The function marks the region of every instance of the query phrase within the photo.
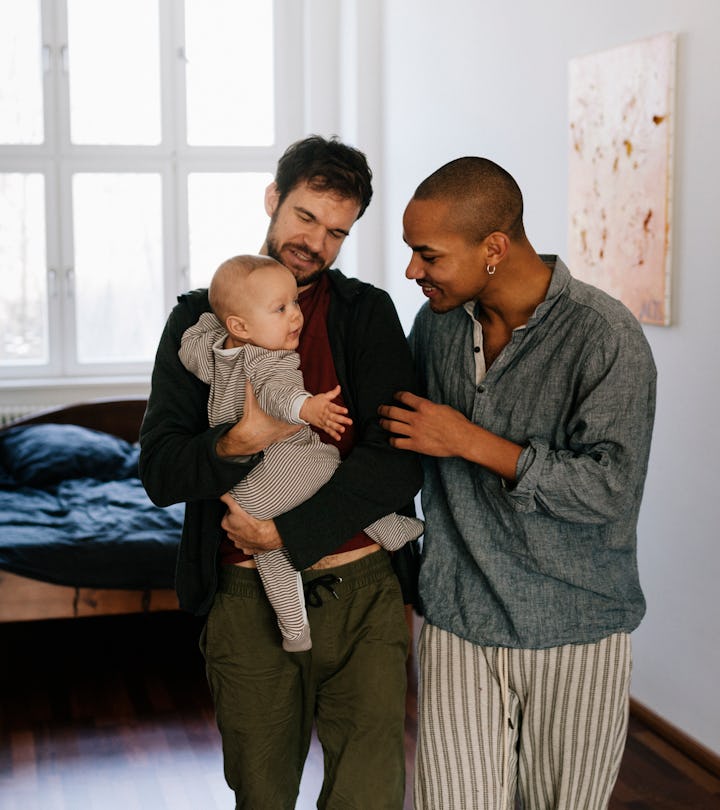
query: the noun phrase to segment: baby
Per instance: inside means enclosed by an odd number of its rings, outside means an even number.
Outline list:
[[[324,443],[309,425],[320,428],[336,440],[351,422],[346,409],[333,401],[340,392],[340,387],[313,396],[305,389],[297,349],[303,322],[295,277],[288,269],[269,257],[246,255],[227,259],[215,272],[208,292],[212,313],[206,313],[183,334],[179,356],[186,368],[211,386],[207,409],[210,425],[237,421],[243,414],[246,380],[250,382],[261,409],[278,419],[303,426],[294,436],[268,446],[261,461],[229,493],[247,512],[259,519],[269,519],[286,512],[313,495],[330,478],[341,461],[336,446]],[[284,649],[291,652],[306,650],[312,645],[300,573],[294,569],[284,548],[254,556],[263,586],[277,617]],[[391,513],[365,529],[365,533],[389,552],[420,536],[424,528],[421,520]]]

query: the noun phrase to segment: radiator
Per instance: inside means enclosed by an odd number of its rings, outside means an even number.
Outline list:
[[[0,405],[0,428],[5,426],[20,418],[26,417],[39,412],[57,406],[53,405],[9,404],[7,405]]]

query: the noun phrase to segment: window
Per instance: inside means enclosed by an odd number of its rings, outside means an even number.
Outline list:
[[[267,227],[262,197],[283,148],[301,134],[301,54],[302,4],[292,0],[1,0],[0,5],[0,379],[77,378],[148,373],[163,325],[179,291],[206,284],[216,266],[228,255],[259,250]]]

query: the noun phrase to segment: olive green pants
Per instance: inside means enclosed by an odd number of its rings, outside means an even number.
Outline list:
[[[255,570],[224,565],[219,587],[200,641],[222,740],[225,776],[236,797],[236,807],[245,810],[291,810],[295,806],[304,764],[309,749],[314,722],[324,755],[324,781],[317,807],[328,810],[402,810],[404,791],[404,729],[408,632],[400,590],[386,551],[380,551],[344,566],[302,573],[304,582],[317,581],[310,590],[308,611],[313,645],[310,651],[289,653],[283,650],[277,622]]]

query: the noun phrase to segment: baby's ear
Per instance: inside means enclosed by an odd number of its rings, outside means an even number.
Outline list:
[[[248,340],[249,336],[249,332],[244,319],[236,315],[230,315],[226,320],[226,328],[231,336],[240,340]]]

